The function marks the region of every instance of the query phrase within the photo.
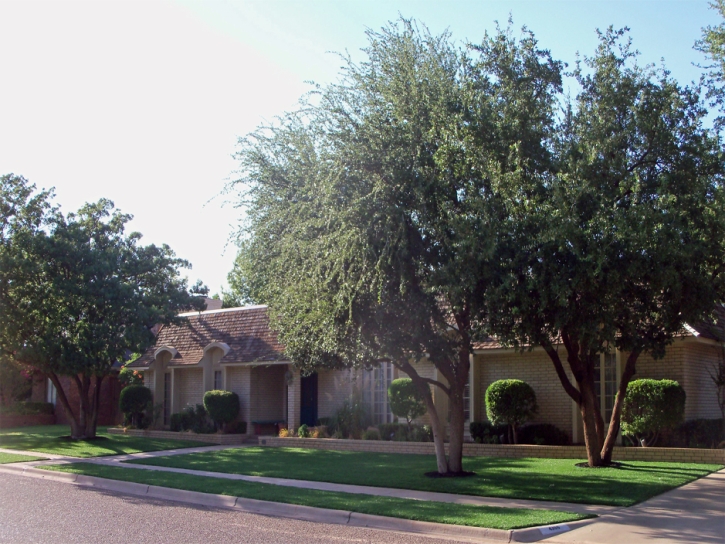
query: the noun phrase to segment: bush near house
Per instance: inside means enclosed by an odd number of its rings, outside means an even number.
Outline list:
[[[399,378],[392,381],[388,389],[388,396],[391,411],[395,416],[405,418],[409,429],[412,421],[426,413],[426,408],[422,396],[410,378]]]
[[[200,434],[209,434],[215,432],[215,428],[213,424],[209,419],[207,412],[203,405],[199,404],[195,406],[188,406],[178,413],[172,414],[170,418],[170,430],[175,432],[190,431]],[[244,432],[246,432],[246,422],[244,422]]]
[[[151,422],[146,414],[152,403],[152,394],[149,388],[142,385],[130,385],[121,390],[119,401],[119,407],[124,415],[126,424],[130,424],[138,428],[145,428],[149,426]]]
[[[518,434],[518,444],[549,445],[560,445],[562,446],[572,444],[569,435],[554,425],[550,424],[531,424],[520,428]]]
[[[232,422],[238,416],[240,408],[239,396],[235,392],[220,390],[210,390],[205,393],[203,399],[203,405],[209,415],[219,429]]]
[[[492,444],[507,443],[508,424],[494,424],[489,421],[474,421],[470,423],[469,432],[474,442],[485,444]]]
[[[53,415],[55,408],[52,403],[40,402],[20,402],[7,406],[0,406],[0,414],[25,415]]]
[[[622,412],[622,434],[628,436],[644,445],[655,445],[660,432],[675,428],[683,421],[686,397],[685,391],[678,382],[671,380],[638,379],[629,383],[625,397]]]
[[[395,423],[378,424],[379,435],[382,440],[391,441],[396,441],[427,442],[432,441],[432,431],[428,425],[410,425]]]
[[[495,424],[504,423],[510,426],[513,444],[518,444],[517,429],[532,418],[538,410],[535,392],[525,381],[513,379],[494,381],[486,390],[485,399],[487,414],[490,421]]]

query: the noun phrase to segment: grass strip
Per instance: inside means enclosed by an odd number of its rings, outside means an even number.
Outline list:
[[[46,458],[25,455],[0,452],[0,464],[6,464],[19,462],[34,461],[44,460]]]
[[[477,473],[474,477],[435,479],[427,478],[423,473],[436,470],[435,456],[284,448],[248,447],[184,455],[160,457],[129,461],[133,463],[226,473],[405,489],[502,498],[525,499],[619,506],[632,505],[721,469],[722,465],[664,462],[623,462],[619,468],[581,468],[574,465],[581,460],[565,459],[470,457],[464,458],[463,469]]]
[[[191,441],[160,439],[111,434],[106,433],[106,427],[99,427],[97,431],[97,438],[89,440],[73,440],[69,438],[70,428],[66,425],[52,425],[17,428],[0,431],[0,447],[9,449],[13,449],[70,456],[83,458],[164,450],[212,445],[206,443]]]
[[[99,465],[81,462],[68,465],[51,465],[38,468],[172,488],[275,502],[356,512],[405,519],[506,530],[568,522],[594,517],[590,515],[548,510],[533,510],[517,508],[504,508],[447,503],[295,488],[218,478],[179,474]]]

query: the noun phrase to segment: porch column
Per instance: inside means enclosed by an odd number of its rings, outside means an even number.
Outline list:
[[[296,431],[300,424],[301,398],[301,376],[299,370],[290,367],[290,372],[292,372],[292,383],[288,383],[287,404],[287,419],[288,429]]]

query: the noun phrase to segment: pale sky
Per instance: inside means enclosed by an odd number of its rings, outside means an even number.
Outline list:
[[[147,1],[44,2],[0,0],[0,174],[21,174],[39,187],[56,187],[56,201],[66,213],[105,196],[119,208],[135,217],[129,227],[144,234],[144,243],[166,243],[194,266],[188,273],[191,284],[200,278],[215,294],[224,286],[236,252],[227,241],[243,214],[218,196],[238,165],[232,157],[239,138],[294,107],[299,97],[310,88],[307,81],[325,84],[334,80],[342,63],[332,52],[348,50],[355,58],[365,43],[365,28],[377,29],[400,15],[420,21],[436,33],[448,29],[456,40],[476,42],[499,21],[504,25],[511,13],[516,27],[527,25],[555,58],[574,64],[576,52],[592,54],[597,42],[595,28],[628,26],[641,63],[663,63],[683,85],[698,78],[701,71],[691,65],[704,60],[692,47],[703,26],[720,22],[705,0],[444,1],[292,0],[177,2]]]

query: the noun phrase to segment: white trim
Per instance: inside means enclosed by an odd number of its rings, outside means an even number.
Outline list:
[[[684,329],[686,330],[695,337],[699,337],[700,335],[700,333],[695,329],[688,324],[686,322],[684,325]]]
[[[225,356],[230,350],[229,345],[223,342],[218,342],[214,341],[209,344],[202,350],[205,355],[210,350],[217,348],[222,350]]]
[[[209,315],[223,313],[236,312],[240,311],[267,308],[267,305],[252,305],[248,306],[213,310],[209,310],[197,312],[189,312],[178,314],[179,317],[190,317],[204,315]]]
[[[154,353],[154,361],[162,352],[167,351],[172,354],[172,359],[178,355],[178,351],[173,347],[164,345],[156,349]]]

